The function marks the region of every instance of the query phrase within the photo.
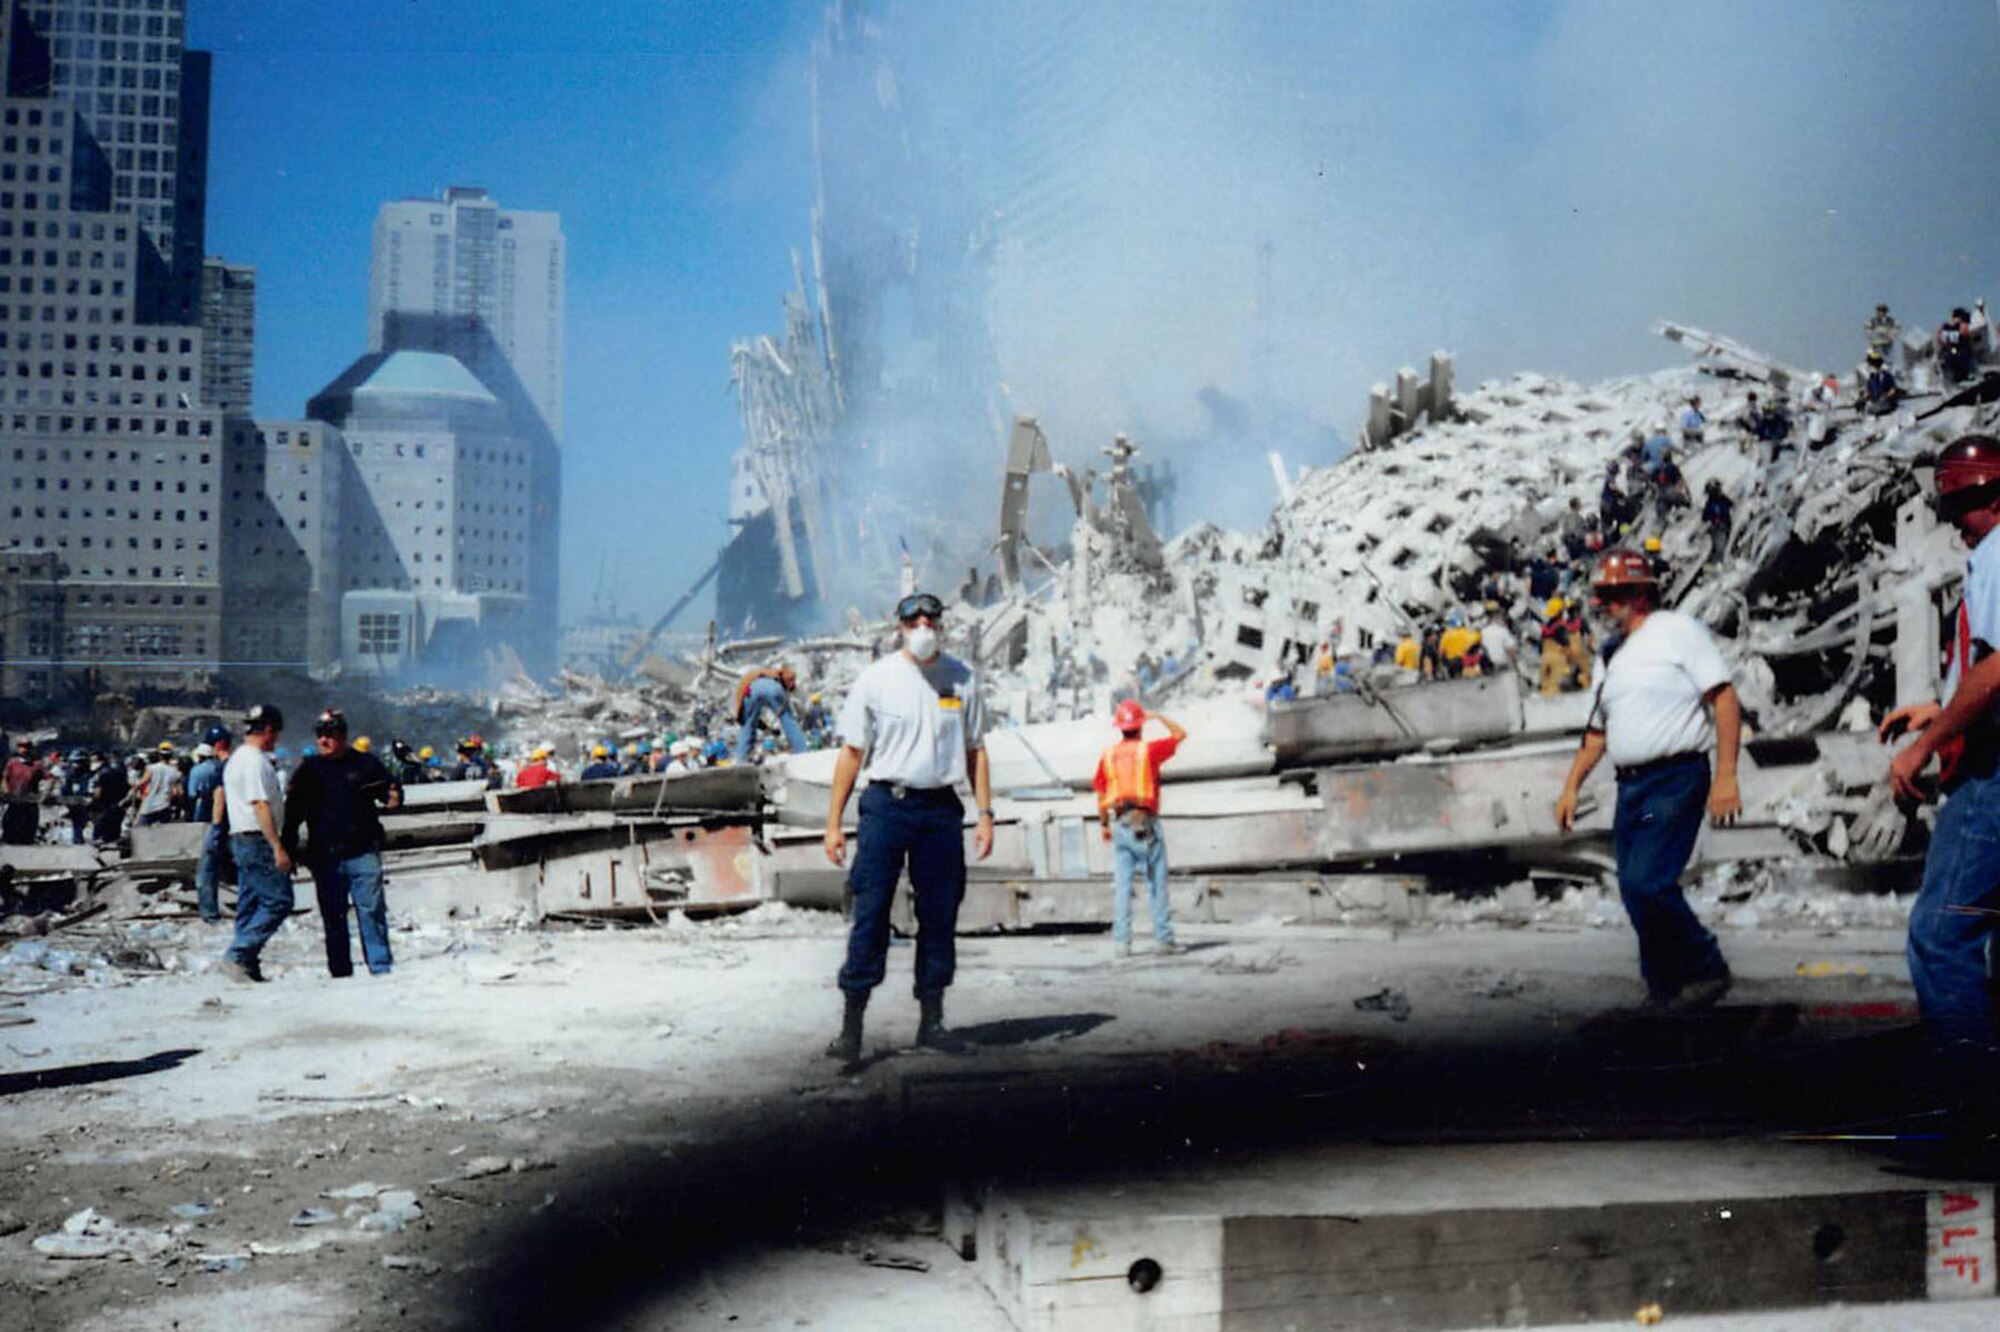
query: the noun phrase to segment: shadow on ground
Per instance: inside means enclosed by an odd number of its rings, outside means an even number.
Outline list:
[[[179,1049],[161,1052],[139,1060],[95,1062],[0,1075],[0,1098],[32,1091],[82,1086],[164,1072],[177,1068],[188,1059],[202,1052],[197,1049]]]
[[[919,1054],[874,1065],[847,1079],[801,1051],[814,1085],[755,1106],[719,1102],[708,1115],[675,1114],[675,1128],[702,1145],[664,1160],[653,1151],[611,1149],[575,1164],[558,1204],[473,1241],[477,1275],[436,1281],[429,1292],[448,1324],[486,1329],[623,1327],[636,1310],[745,1245],[821,1242],[907,1206],[935,1208],[946,1180],[974,1188],[989,1181],[1160,1169],[1344,1141],[1435,1142],[1584,1140],[1921,1132],[1938,1124],[1915,1041],[1905,1029],[1816,1025],[1785,1006],[1732,1006],[1685,1021],[1614,1014],[1566,1031],[1489,1045],[1396,1027],[1392,1038],[1345,1032],[1276,1031],[1256,1040],[1160,1054],[1090,1052],[1059,1040],[1015,1052],[993,1047],[1071,1033],[1103,1015],[1021,1018],[967,1030],[990,1048],[968,1059]]]

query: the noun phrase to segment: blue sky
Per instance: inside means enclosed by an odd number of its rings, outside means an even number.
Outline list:
[[[980,179],[1008,177],[1006,121],[1021,97],[1019,53],[1057,44],[1073,81],[1102,82],[1117,95],[1062,151],[1082,214],[1098,221],[1072,258],[1028,273],[994,300],[1013,406],[1040,414],[1072,454],[1112,429],[1179,430],[1207,384],[1245,396],[1261,383],[1288,412],[1348,435],[1372,383],[1443,345],[1471,381],[1529,368],[1583,379],[1672,365],[1678,353],[1648,330],[1663,315],[1715,328],[1812,367],[1844,366],[1874,299],[1924,323],[2000,282],[2000,23],[1993,0],[1890,6],[1853,0],[1569,0],[1531,5],[1442,0],[1015,0],[1015,4],[896,4],[908,93],[952,126]],[[565,616],[586,612],[607,557],[621,606],[649,615],[672,599],[725,539],[727,461],[738,431],[726,373],[730,338],[774,328],[811,202],[805,73],[820,4],[506,0],[190,0],[192,43],[216,51],[209,249],[259,268],[258,412],[288,416],[364,348],[369,229],[380,201],[480,183],[507,205],[561,212],[569,242],[564,549]],[[1231,485],[1183,485],[1225,521],[1253,527],[1270,501],[1260,461],[1222,461]],[[1276,308],[1257,310],[1252,253],[1263,237],[1275,243]],[[1277,348],[1261,371],[1249,351]]]

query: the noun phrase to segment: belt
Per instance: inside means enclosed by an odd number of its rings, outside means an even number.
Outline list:
[[[1632,765],[1615,767],[1615,777],[1620,782],[1650,775],[1659,771],[1693,760],[1706,761],[1705,753],[1698,751],[1685,751]]]
[[[955,787],[950,785],[932,786],[915,786],[898,783],[884,783],[872,783],[872,789],[884,789],[895,799],[936,799],[947,796],[956,796]]]

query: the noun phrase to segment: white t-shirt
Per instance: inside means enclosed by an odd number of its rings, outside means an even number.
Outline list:
[[[973,669],[948,653],[920,666],[900,650],[873,663],[861,672],[843,703],[838,729],[842,743],[862,751],[868,781],[920,787],[956,786],[967,782],[966,750],[983,748],[984,710]]]
[[[1500,619],[1495,618],[1480,628],[1480,641],[1488,657],[1496,667],[1507,667],[1513,664],[1516,648],[1515,636]]]
[[[1700,621],[1675,611],[1652,611],[1638,630],[1624,641],[1607,667],[1600,664],[1593,724],[1606,730],[1608,759],[1618,767],[1632,766],[1687,752],[1706,752],[1713,743],[1713,726],[1704,698],[1709,691],[1730,682],[1729,670],[1711,634]]]
[[[230,833],[237,835],[258,833],[261,829],[251,802],[262,800],[269,804],[273,825],[282,829],[284,817],[284,793],[274,763],[267,753],[258,747],[245,743],[234,749],[224,769],[223,784]]]

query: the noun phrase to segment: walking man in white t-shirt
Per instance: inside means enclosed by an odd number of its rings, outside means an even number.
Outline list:
[[[843,811],[857,778],[865,773],[870,783],[860,799],[858,843],[849,877],[854,909],[846,960],[837,978],[846,1005],[841,1033],[828,1045],[826,1054],[851,1065],[860,1058],[865,1008],[873,989],[885,978],[893,898],[907,863],[917,925],[914,990],[920,1004],[919,1045],[954,1054],[971,1053],[970,1044],[943,1024],[942,999],[955,974],[955,927],[966,883],[963,808],[957,788],[970,783],[978,810],[974,853],[981,860],[991,853],[994,830],[983,705],[974,672],[965,662],[941,650],[942,603],[930,593],[912,593],[896,606],[904,647],[866,667],[848,693],[838,722],[841,744],[824,831],[824,851],[834,865],[846,863]]]
[[[1607,754],[1618,773],[1614,844],[1622,899],[1639,938],[1641,970],[1653,1004],[1672,1010],[1714,1005],[1729,989],[1731,976],[1714,936],[1697,920],[1678,884],[1700,832],[1704,810],[1717,825],[1732,823],[1742,810],[1736,777],[1741,724],[1740,706],[1725,661],[1705,626],[1689,616],[1657,608],[1658,583],[1650,560],[1642,552],[1612,549],[1599,558],[1592,597],[1617,634],[1606,644],[1592,716],[1554,812],[1558,827],[1567,833],[1573,823],[1582,782]],[[1707,758],[1711,742],[1717,751],[1713,783]]]
[[[293,863],[281,840],[284,817],[284,791],[270,754],[284,728],[281,711],[273,705],[257,704],[245,716],[245,743],[232,753],[223,771],[223,790],[232,856],[238,869],[238,898],[235,935],[219,967],[223,974],[237,981],[263,981],[259,960],[262,948],[289,915],[294,905],[291,882]]]

